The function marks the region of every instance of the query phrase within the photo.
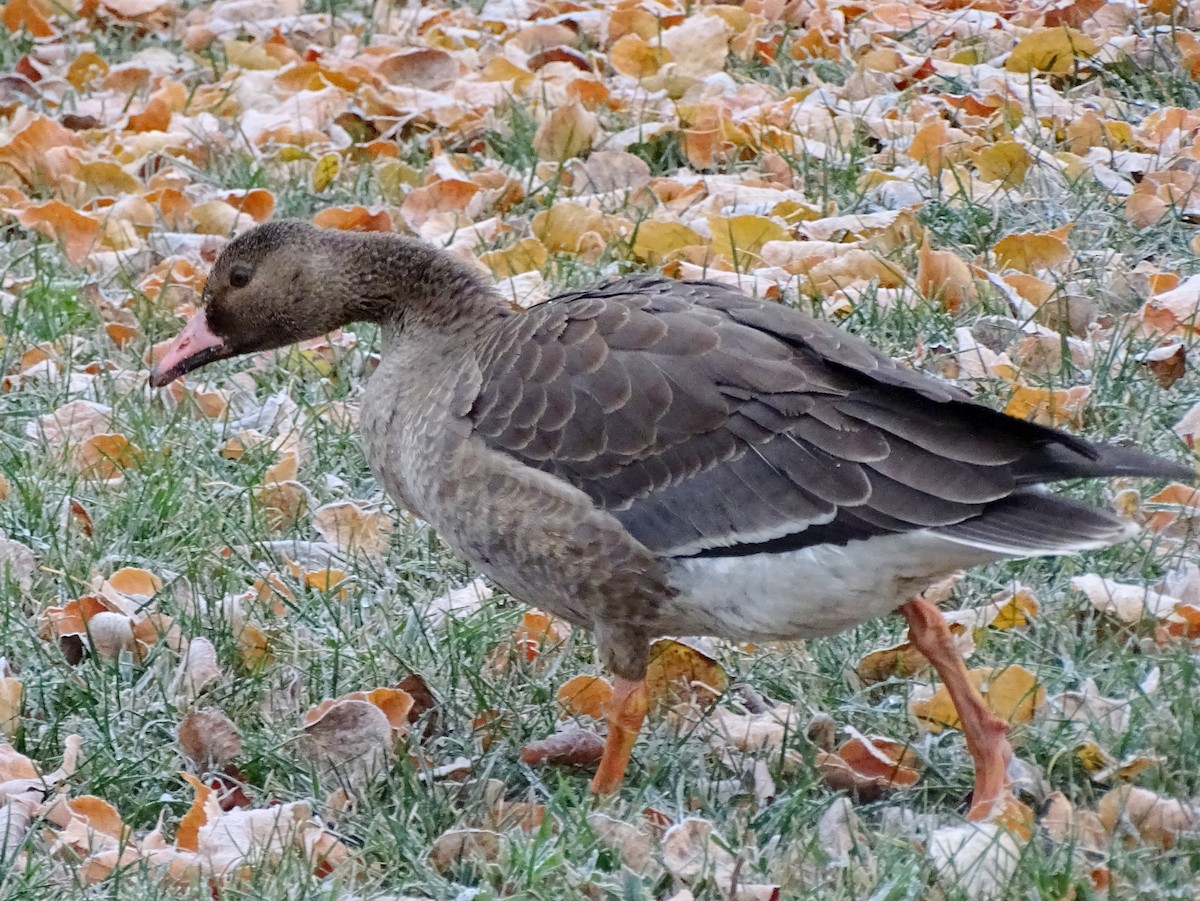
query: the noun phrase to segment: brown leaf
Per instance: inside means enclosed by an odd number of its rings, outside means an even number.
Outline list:
[[[1161,387],[1169,388],[1186,375],[1186,351],[1183,344],[1172,344],[1157,348],[1139,355],[1137,359],[1149,369]]]
[[[183,752],[203,771],[214,771],[223,769],[241,756],[243,749],[242,738],[236,725],[221,711],[214,708],[208,708],[188,715],[178,726],[178,741]]]
[[[448,874],[452,869],[465,864],[478,864],[501,863],[507,858],[509,851],[507,838],[499,833],[483,829],[452,829],[438,836],[431,845],[428,855],[429,862],[439,873]]]
[[[382,708],[366,700],[338,700],[323,709],[320,714],[305,724],[300,745],[308,758],[318,765],[323,777],[357,786],[361,786],[380,774],[392,756],[394,741],[392,726]]]
[[[1097,812],[1104,827],[1111,834],[1165,849],[1173,848],[1183,833],[1200,829],[1200,807],[1194,804],[1163,796],[1147,789],[1131,786],[1122,786],[1105,794],[1097,803]]]
[[[549,764],[571,766],[586,766],[599,761],[604,749],[604,739],[590,730],[568,725],[545,738],[526,744],[522,749],[521,756],[524,763],[531,765]]]

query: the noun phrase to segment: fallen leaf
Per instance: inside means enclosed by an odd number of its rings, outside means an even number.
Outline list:
[[[970,669],[967,674],[969,680],[980,692],[987,707],[999,717],[1009,723],[1016,724],[1029,722],[1045,700],[1046,692],[1033,673],[1018,664],[995,668],[987,667]],[[928,698],[916,697],[909,700],[909,710],[932,731],[936,732],[945,727],[960,728],[960,719],[944,684],[940,684]]]
[[[644,874],[652,873],[657,866],[654,860],[654,847],[656,840],[643,825],[636,826],[600,812],[594,811],[587,815],[588,826],[593,830],[598,843],[618,853],[623,863],[635,873]]]
[[[952,312],[957,311],[964,303],[973,303],[977,297],[974,278],[966,261],[951,251],[934,250],[924,243],[917,252],[918,266],[916,280],[916,288],[923,296],[938,300],[944,308]]]
[[[80,213],[59,200],[52,200],[42,204],[28,207],[18,212],[16,217],[21,224],[49,237],[63,246],[67,259],[75,266],[83,265],[95,244],[101,228],[100,223],[86,214]]]
[[[1048,269],[1056,269],[1071,259],[1071,252],[1065,240],[1073,226],[1066,226],[1049,232],[1039,233],[1033,232],[1008,235],[997,243],[992,249],[1001,270],[1013,268],[1029,274]]]
[[[708,654],[691,645],[670,639],[660,639],[651,644],[650,660],[645,679],[647,695],[652,711],[686,701],[695,701],[707,706],[715,702],[728,685],[728,676],[718,662]]]
[[[313,514],[312,525],[323,538],[336,546],[343,552],[352,553],[357,550],[372,556],[383,556],[389,550],[393,525],[391,520],[381,512],[367,510],[357,501],[338,501],[320,506]]]
[[[1016,73],[1029,73],[1035,70],[1056,75],[1068,75],[1083,61],[1098,53],[1099,47],[1094,40],[1074,28],[1063,27],[1034,29],[1016,45],[1005,64],[1006,70]]]
[[[1017,869],[1021,855],[1021,846],[1011,833],[994,823],[967,823],[935,830],[929,837],[928,854],[938,880],[948,891],[958,891],[971,901],[984,901],[1006,897],[1008,887]]]
[[[1127,841],[1138,842],[1165,849],[1172,849],[1185,833],[1191,833],[1200,828],[1200,808],[1196,804],[1166,797],[1147,789],[1131,786],[1121,786],[1103,795],[1097,803],[1097,813],[1105,829],[1116,837],[1125,837]]]
[[[23,685],[19,679],[9,676],[0,677],[0,734],[10,741],[15,739],[21,727],[21,714],[23,703]]]
[[[1071,585],[1086,596],[1095,608],[1101,612],[1112,615],[1125,624],[1136,625],[1144,619],[1159,620],[1170,618],[1180,603],[1177,599],[1157,593],[1143,586],[1121,583],[1093,574],[1071,578]]]
[[[461,588],[449,590],[431,601],[424,611],[424,617],[430,626],[437,626],[449,617],[458,619],[466,617],[482,608],[483,604],[492,598],[493,592],[483,577],[477,577],[467,585]]]
[[[214,708],[209,708],[189,714],[178,726],[178,741],[185,755],[204,771],[222,770],[243,754],[243,744],[240,732],[235,724],[221,711]]]
[[[486,829],[453,829],[439,835],[433,842],[428,853],[429,864],[442,874],[448,874],[456,867],[473,864],[494,864],[503,865],[509,854],[509,840],[502,834]]]
[[[1057,428],[1067,426],[1082,427],[1083,411],[1091,398],[1092,388],[1088,384],[1065,389],[1051,389],[1022,385],[1016,385],[1004,412],[1010,416]]]
[[[555,696],[564,716],[590,716],[598,719],[603,716],[607,705],[611,700],[613,693],[613,688],[607,680],[600,677],[584,675],[578,675],[564,683],[557,691]]]
[[[172,687],[172,693],[176,700],[177,706],[186,706],[195,701],[206,687],[220,678],[221,671],[218,663],[216,649],[208,639],[196,638],[189,642],[185,653],[180,661]]]
[[[574,726],[565,726],[547,737],[527,744],[522,748],[521,757],[523,762],[529,765],[549,764],[571,766],[585,766],[597,762],[602,755],[604,747],[604,739],[592,731]]]
[[[597,133],[598,125],[596,116],[578,103],[569,103],[554,109],[546,121],[538,129],[533,140],[533,147],[541,159],[560,162],[579,156],[590,147]]]

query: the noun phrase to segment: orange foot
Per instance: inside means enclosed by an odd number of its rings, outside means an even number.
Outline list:
[[[608,731],[603,755],[591,784],[593,793],[601,796],[615,793],[621,786],[631,753],[647,713],[648,701],[645,680],[631,681],[617,677],[615,681],[613,695],[608,705],[607,713]]]
[[[927,658],[943,680],[961,721],[961,729],[975,766],[975,784],[968,819],[975,821],[987,821],[1000,812],[1001,806],[1012,790],[1006,771],[1014,753],[1007,737],[1008,726],[987,707],[981,695],[969,679],[964,661],[956,649],[946,621],[937,607],[918,596],[903,605],[899,612],[908,620],[910,641]]]

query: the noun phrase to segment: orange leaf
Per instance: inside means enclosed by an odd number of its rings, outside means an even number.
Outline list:
[[[1011,416],[1054,427],[1081,426],[1083,411],[1091,396],[1091,387],[1086,385],[1077,386],[1067,389],[1048,389],[1030,386],[1017,385],[1004,412]]]
[[[313,216],[313,224],[322,227],[353,231],[370,231],[389,232],[394,228],[389,214],[385,209],[374,213],[362,206],[352,206],[350,207],[330,207],[322,210]]]
[[[516,631],[514,643],[528,661],[535,660],[544,649],[558,645],[570,635],[571,627],[567,623],[541,611],[531,610],[523,615],[522,622]]]
[[[213,793],[213,789],[206,785],[194,776],[187,773],[180,773],[183,779],[191,785],[196,792],[192,805],[181,819],[176,834],[175,846],[181,850],[192,851],[199,851],[199,829],[207,823],[206,802]]]
[[[556,693],[556,700],[562,707],[565,715],[584,715],[598,718],[602,717],[606,706],[612,698],[613,688],[606,679],[587,675],[578,675],[562,685]]]
[[[77,448],[75,460],[78,470],[84,478],[105,481],[116,479],[123,475],[124,470],[137,467],[142,457],[142,452],[123,435],[118,433],[92,435]]]
[[[172,111],[166,101],[158,97],[151,98],[140,113],[129,115],[127,122],[127,129],[134,132],[166,131],[170,123]]]
[[[44,38],[56,36],[57,32],[47,19],[49,10],[32,0],[10,0],[3,8],[3,21],[8,30],[15,34],[25,29],[33,38]]]
[[[671,60],[671,53],[661,46],[651,46],[642,37],[631,33],[622,37],[614,43],[610,50],[609,59],[614,69],[624,75],[636,78],[646,78],[656,74],[665,63]]]
[[[100,231],[100,225],[96,220],[76,211],[61,201],[53,200],[46,203],[29,207],[17,213],[16,217],[22,225],[44,234],[63,245],[68,259],[74,265],[78,266],[84,263]]]

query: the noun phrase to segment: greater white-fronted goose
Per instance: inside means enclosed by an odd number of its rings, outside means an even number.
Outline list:
[[[382,326],[382,361],[366,387],[361,427],[371,468],[392,498],[432,525],[468,561],[515,596],[595,632],[600,657],[616,676],[606,748],[592,787],[601,794],[618,789],[646,710],[644,679],[650,640],[662,634],[701,634],[756,641],[822,637],[898,610],[951,693],[977,770],[971,817],[985,818],[1007,791],[1007,730],[971,686],[940,611],[918,595],[954,571],[1003,558],[1061,554],[1109,545],[1130,536],[1133,527],[1113,515],[1043,491],[1043,482],[1118,474],[1192,479],[1193,470],[1130,448],[1096,444],[973,404],[959,389],[901,367],[860,339],[780,304],[759,301],[721,284],[635,274],[515,313],[472,269],[443,251],[400,236],[324,230],[293,220],[259,226],[229,242],[212,269],[199,310],[155,366],[150,380],[158,387],[214,360],[288,345],[363,319]]]

